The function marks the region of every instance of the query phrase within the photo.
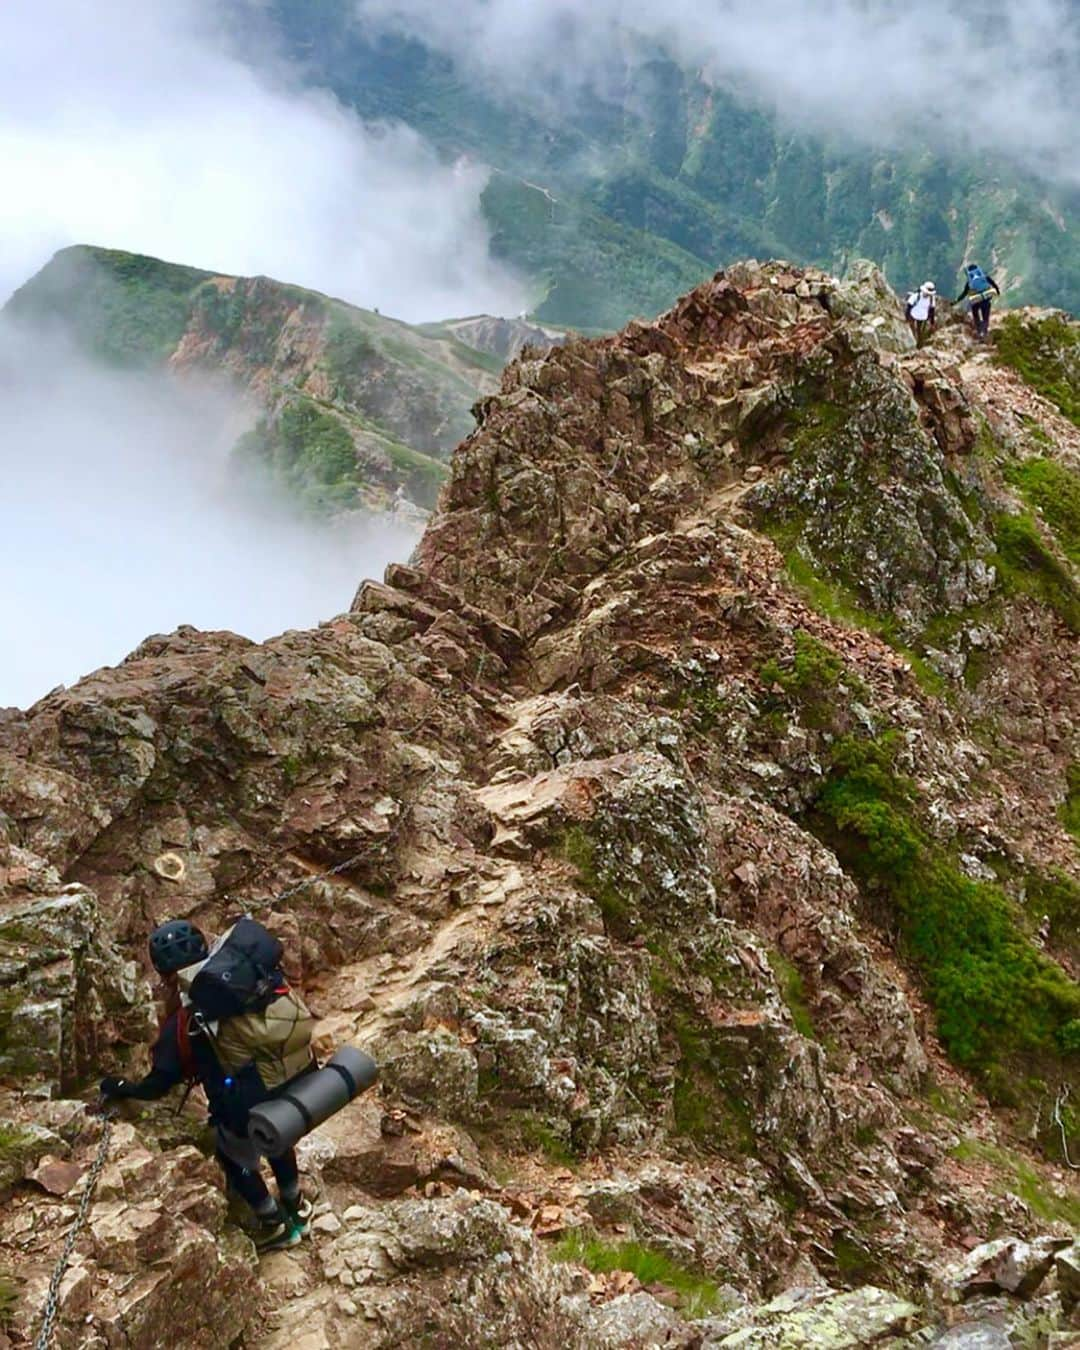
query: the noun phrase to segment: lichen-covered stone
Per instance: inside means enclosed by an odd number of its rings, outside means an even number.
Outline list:
[[[720,1347],[739,1347],[743,1350],[852,1350],[872,1345],[914,1329],[919,1310],[914,1304],[878,1288],[867,1286],[847,1292],[801,1290],[791,1291],[765,1305],[734,1316],[745,1323],[739,1329],[704,1338],[704,1350],[716,1350]]]
[[[933,1340],[930,1344],[943,1350],[1011,1350],[1013,1343],[1005,1329],[993,1323],[980,1321],[954,1327],[947,1330]]]
[[[134,963],[122,957],[101,925],[95,896],[83,887],[75,885],[6,906],[0,916],[0,1076],[67,1084],[93,1064],[107,1036],[145,1035],[148,1025]]]
[[[962,1299],[982,1293],[1002,1290],[1019,1298],[1027,1298],[1034,1294],[1055,1264],[1055,1255],[1068,1244],[1066,1240],[1044,1237],[1027,1243],[1013,1236],[993,1240],[976,1248],[957,1266],[945,1274],[947,1288]]]
[[[1055,1253],[1055,1269],[1063,1303],[1069,1312],[1080,1303],[1080,1240]]]

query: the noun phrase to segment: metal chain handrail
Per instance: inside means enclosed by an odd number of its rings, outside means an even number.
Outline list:
[[[1080,1163],[1074,1162],[1070,1155],[1068,1140],[1068,1136],[1062,1114],[1062,1108],[1068,1101],[1070,1094],[1070,1087],[1065,1084],[1058,1093],[1052,1113],[1053,1119],[1059,1129],[1061,1136],[1061,1146],[1066,1165],[1073,1170],[1080,1170]]]
[[[105,1114],[102,1118],[102,1130],[97,1153],[87,1174],[86,1183],[75,1218],[66,1236],[50,1280],[44,1305],[42,1325],[34,1345],[34,1350],[49,1350],[53,1337],[58,1314],[60,1289],[76,1244],[87,1218],[95,1189],[107,1161],[112,1131],[112,1118]]]
[[[308,885],[331,877],[346,871],[362,859],[369,850],[365,849],[324,871],[307,875],[300,880],[291,884],[271,899],[262,903],[272,908],[281,904]]]

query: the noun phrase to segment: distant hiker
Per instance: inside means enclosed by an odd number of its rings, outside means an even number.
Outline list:
[[[968,299],[976,338],[984,341],[989,333],[991,306],[992,301],[991,290],[1000,297],[1001,293],[996,281],[980,267],[974,264],[969,264],[965,267],[966,283],[963,291],[954,303]]]
[[[921,347],[935,326],[936,316],[936,288],[933,281],[925,281],[917,290],[908,294],[906,301],[905,314],[916,341],[917,347]]]
[[[247,1138],[247,1116],[253,1106],[284,1093],[297,1079],[316,1068],[310,1045],[313,1018],[287,983],[280,968],[281,946],[261,925],[243,918],[210,949],[200,929],[180,918],[159,926],[148,939],[151,961],[162,978],[166,1015],[151,1053],[152,1070],[137,1083],[109,1076],[99,1086],[103,1099],[157,1100],[185,1080],[203,1086],[216,1132],[216,1155],[232,1188],[249,1204],[259,1224],[255,1244],[261,1252],[294,1245],[310,1227],[312,1204],[301,1194],[296,1154],[293,1148],[269,1159],[281,1200],[272,1197],[261,1173],[259,1152]],[[224,981],[214,986],[215,969],[225,966]],[[260,956],[273,962],[272,970],[259,961]],[[202,1007],[209,1006],[214,1018],[206,1018]]]

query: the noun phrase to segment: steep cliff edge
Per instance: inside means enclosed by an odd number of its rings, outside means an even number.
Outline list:
[[[61,1297],[61,1346],[170,1345],[184,1316],[184,1344],[564,1346],[928,1344],[947,1321],[1064,1329],[1076,1312],[1079,1196],[1062,1152],[1080,1153],[1074,1097],[1080,1038],[1077,933],[1076,433],[1043,324],[1069,323],[1032,315],[1027,374],[1050,399],[953,331],[916,353],[879,275],[868,269],[846,284],[783,264],[745,265],[696,290],[656,322],[517,362],[481,406],[412,565],[361,586],[349,615],[263,644],[191,630],[150,638],[121,665],[0,720],[0,1056],[11,1091],[0,1104],[10,1196],[0,1220],[0,1263],[15,1274],[12,1335],[30,1334],[96,1141],[76,1091],[103,1068],[139,1060],[149,1018],[143,940],[155,921],[183,912],[213,930],[243,907],[279,928],[328,1043],[357,1039],[384,1063],[382,1088],[309,1138],[303,1160],[322,1202],[312,1243],[254,1265],[198,1150],[197,1116],[153,1110],[122,1124]],[[308,875],[311,883],[274,908],[266,898]]]

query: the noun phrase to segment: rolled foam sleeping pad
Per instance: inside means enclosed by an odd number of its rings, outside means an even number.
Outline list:
[[[328,1119],[376,1081],[378,1071],[376,1063],[370,1056],[354,1047],[347,1046],[338,1050],[323,1068],[306,1075],[291,1085],[287,1091],[251,1109],[249,1115],[248,1136],[262,1155],[272,1158],[292,1147],[308,1132]]]

